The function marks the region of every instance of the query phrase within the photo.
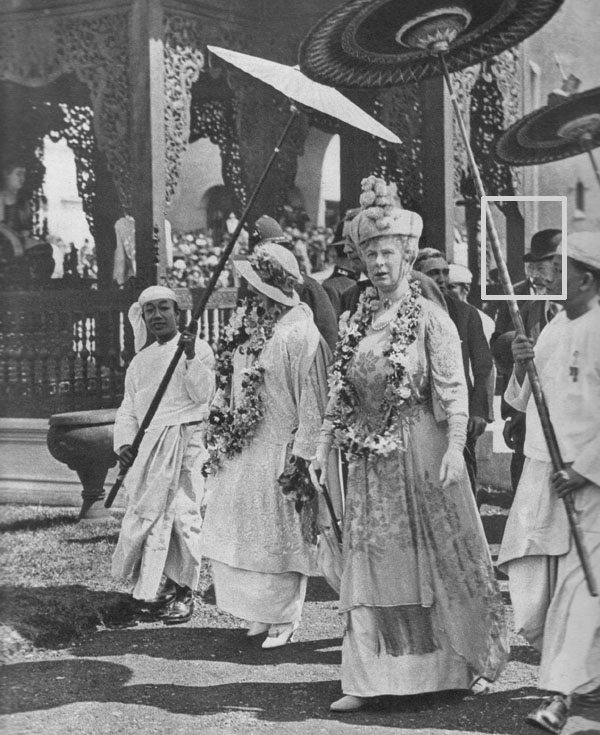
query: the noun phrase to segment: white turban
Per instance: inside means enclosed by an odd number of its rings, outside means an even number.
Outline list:
[[[138,352],[143,348],[147,340],[147,332],[146,325],[143,318],[143,313],[142,309],[143,305],[151,301],[169,299],[177,303],[177,297],[174,291],[167,287],[158,285],[146,288],[140,295],[137,302],[133,303],[130,308],[128,313],[128,317],[133,330],[135,351]]]
[[[472,272],[466,267],[459,264],[449,264],[449,272],[448,279],[450,284],[455,284],[459,283],[464,284],[472,284]]]

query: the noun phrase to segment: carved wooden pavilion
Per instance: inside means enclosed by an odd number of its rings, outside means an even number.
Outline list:
[[[39,185],[44,171],[38,156],[44,135],[65,139],[75,155],[79,191],[97,250],[98,280],[95,292],[66,287],[59,291],[13,292],[1,296],[0,389],[3,416],[47,416],[55,412],[117,405],[121,396],[123,372],[131,352],[124,314],[136,290],[165,278],[164,221],[177,186],[183,153],[190,142],[205,136],[220,147],[223,179],[239,214],[272,149],[288,113],[287,101],[268,87],[207,57],[206,44],[218,45],[294,65],[299,42],[313,23],[339,0],[121,0],[4,0],[0,7],[0,145],[25,148]],[[356,205],[360,179],[372,172],[397,182],[403,204],[424,214],[426,243],[443,248],[453,246],[455,202],[465,204],[472,242],[477,240],[478,209],[468,174],[465,153],[454,125],[441,78],[399,88],[348,95],[397,133],[405,145],[389,146],[330,118],[306,110],[299,119],[252,213],[276,212],[294,184],[297,163],[311,125],[341,136],[341,210]],[[521,115],[519,49],[514,49],[454,77],[489,194],[514,194],[516,184],[508,170],[493,163],[489,155],[494,135]],[[127,213],[135,219],[137,279],[130,289],[117,290],[111,282],[116,220]],[[507,211],[510,267],[519,267],[524,228],[517,211]],[[205,335],[214,340],[231,304],[231,295],[223,292],[202,324]],[[471,248],[471,267],[478,272],[476,246]]]

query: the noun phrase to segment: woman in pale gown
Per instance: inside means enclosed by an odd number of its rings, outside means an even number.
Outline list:
[[[258,246],[248,261],[235,261],[235,267],[262,303],[261,310],[239,308],[228,325],[228,340],[218,355],[217,373],[220,387],[209,418],[209,444],[212,448],[201,544],[203,554],[210,559],[218,608],[249,622],[248,636],[268,633],[262,648],[274,648],[291,641],[299,624],[309,575],[315,572],[314,542],[293,501],[282,492],[278,482],[290,454],[309,460],[313,455],[327,400],[326,365],[331,356],[314,323],[310,309],[300,302],[293,285],[303,282],[294,255],[281,245],[269,243]],[[229,379],[225,367],[229,359]]]
[[[488,549],[462,457],[468,417],[468,401],[458,334],[447,314],[420,295],[418,284],[409,285],[408,273],[416,255],[423,222],[417,214],[393,207],[384,181],[370,177],[363,181],[362,210],[352,222],[351,237],[360,247],[373,287],[366,289],[337,346],[332,372],[330,401],[312,467],[317,470],[325,465],[332,445],[344,449],[349,461],[343,547],[344,569],[341,582],[340,609],[346,625],[342,651],[342,688],[345,696],[331,705],[333,712],[356,711],[377,695],[407,695],[453,689],[467,689],[497,678],[508,656],[502,603]]]

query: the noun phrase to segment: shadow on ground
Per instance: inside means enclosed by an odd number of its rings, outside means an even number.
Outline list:
[[[19,639],[27,641],[33,645],[51,648],[62,646],[83,635],[89,634],[100,625],[135,625],[139,619],[139,614],[128,595],[111,591],[93,591],[83,585],[71,585],[44,587],[31,587],[3,585],[0,589],[0,625],[12,632],[12,638],[0,641],[0,654],[4,660],[12,654],[11,647],[20,648]]]
[[[284,663],[330,665],[339,665],[341,660],[340,648],[341,638],[336,637],[296,642],[292,645],[266,651],[260,647],[265,636],[247,638],[244,629],[211,627],[189,628],[164,628],[154,628],[99,631],[90,642],[86,642],[73,649],[73,654],[82,657],[101,657],[131,654],[148,656],[166,660],[231,662],[239,665],[256,666],[270,666]]]
[[[92,536],[85,538],[79,538],[65,539],[63,543],[70,544],[75,544],[82,545],[105,542],[116,545],[119,534],[118,530],[113,532],[108,532],[101,535]]]
[[[7,714],[38,711],[79,702],[100,702],[150,706],[174,714],[186,714],[200,717],[246,711],[258,720],[279,723],[322,719],[332,721],[346,721],[356,726],[376,725],[393,728],[413,728],[421,732],[439,728],[448,733],[467,730],[506,735],[524,735],[523,718],[538,701],[536,690],[526,688],[475,697],[450,692],[414,697],[386,697],[372,702],[365,710],[344,717],[330,714],[328,708],[331,701],[339,696],[339,682],[335,680],[292,682],[239,682],[207,686],[186,686],[163,684],[147,684],[127,685],[133,674],[128,667],[108,662],[85,659],[20,663],[5,667],[2,672],[3,686],[2,713]],[[198,730],[202,731],[202,721],[198,721]]]
[[[525,664],[538,666],[540,662],[540,653],[528,645],[517,645],[513,643],[510,650],[510,661],[517,661]]]
[[[72,512],[66,513],[52,517],[36,518],[23,518],[0,523],[0,534],[28,531],[41,531],[67,525],[77,526],[78,522],[78,516]]]

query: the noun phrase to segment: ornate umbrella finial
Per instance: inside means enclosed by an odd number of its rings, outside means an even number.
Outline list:
[[[400,44],[412,48],[427,50],[434,54],[447,52],[454,41],[471,23],[472,15],[465,7],[454,5],[431,10],[410,20],[402,26],[396,35],[396,41]]]

